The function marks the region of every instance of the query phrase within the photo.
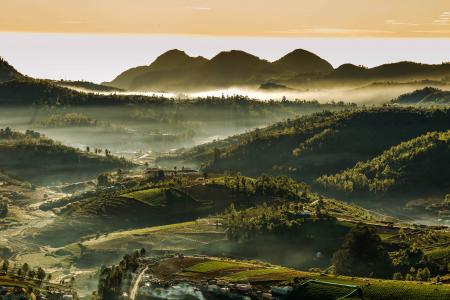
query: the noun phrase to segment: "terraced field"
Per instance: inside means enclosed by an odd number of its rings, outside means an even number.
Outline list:
[[[294,293],[286,299],[307,299],[334,300],[347,294],[359,288],[362,292],[363,299],[377,300],[410,299],[414,300],[431,299],[443,300],[450,298],[450,285],[437,285],[429,283],[360,278],[332,275],[323,275],[311,272],[304,272],[292,269],[255,261],[244,261],[212,257],[173,257],[162,261],[150,270],[152,275],[157,277],[185,279],[192,282],[216,279],[219,284],[240,283],[249,283],[261,290],[268,289],[273,285],[287,285],[294,286]],[[356,297],[346,299],[360,299]]]
[[[122,194],[121,197],[138,200],[139,201],[145,204],[152,206],[160,206],[162,207],[166,205],[166,192],[170,189],[156,188],[152,188],[154,189],[149,189]]]

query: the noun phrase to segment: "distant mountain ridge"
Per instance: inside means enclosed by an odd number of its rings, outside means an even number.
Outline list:
[[[104,84],[114,87],[129,90],[178,92],[195,91],[243,86],[247,87],[256,88],[265,83],[270,82],[290,87],[314,88],[324,86],[328,87],[344,84],[365,84],[381,80],[397,80],[401,81],[420,80],[448,80],[450,76],[450,64],[431,65],[405,61],[386,64],[371,68],[349,64],[344,64],[335,69],[330,63],[313,53],[302,49],[297,49],[272,62],[260,58],[240,50],[222,51],[209,60],[203,57],[191,57],[183,51],[175,49],[164,53],[149,65],[132,68],[123,72],[113,80]]]
[[[301,74],[330,72],[334,69],[329,63],[311,52],[299,49],[292,52],[272,63],[251,54],[238,50],[224,51],[219,53],[210,60],[202,57],[190,57],[185,52],[174,49],[159,56],[152,64],[129,69],[118,76],[107,85],[130,90],[151,89],[165,90],[213,87],[227,87],[235,85],[258,85],[275,77]]]

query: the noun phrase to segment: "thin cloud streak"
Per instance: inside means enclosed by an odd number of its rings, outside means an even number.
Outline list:
[[[433,21],[433,25],[437,25],[444,26],[450,25],[450,11],[445,11],[447,12],[443,12],[439,17],[439,18]]]
[[[366,29],[343,28],[313,27],[315,28],[293,29],[285,30],[271,31],[268,33],[282,34],[287,35],[310,34],[329,35],[327,34],[347,36],[366,34],[392,34],[395,32],[386,30]]]
[[[209,11],[212,9],[209,7],[190,7],[190,9],[197,11]]]
[[[392,25],[396,25],[413,26],[420,26],[424,24],[419,23],[415,23],[405,22],[400,20],[392,19],[388,19],[390,20],[385,20],[385,24]]]

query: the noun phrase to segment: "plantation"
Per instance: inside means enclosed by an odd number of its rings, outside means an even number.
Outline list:
[[[183,153],[176,158],[186,163],[192,163],[203,164],[205,170],[209,172],[239,172],[245,175],[258,176],[263,174],[280,175],[285,175],[312,183],[318,176],[337,172],[353,166],[358,162],[366,160],[380,154],[387,149],[400,143],[431,131],[447,130],[450,119],[450,113],[448,109],[417,109],[385,106],[387,107],[357,109],[337,112],[324,112],[289,120],[214,143],[199,146]],[[162,157],[161,162],[166,158]]]
[[[445,190],[450,188],[450,183],[445,179],[450,177],[450,135],[450,131],[445,132],[432,132],[402,143],[387,150],[383,154],[365,162],[360,162],[352,168],[335,175],[327,176],[325,175],[316,180],[327,189],[335,189],[347,192],[353,192],[366,191],[375,193],[398,192],[403,192],[412,190],[413,188],[419,192],[426,192],[427,189],[440,189]]]
[[[135,199],[144,203],[151,206],[160,206],[162,207],[166,205],[166,194],[167,194],[169,190],[167,189],[153,188],[155,189],[142,190],[125,194],[121,195],[121,197],[129,198],[131,199]]]

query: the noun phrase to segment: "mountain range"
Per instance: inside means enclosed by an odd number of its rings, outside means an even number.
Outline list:
[[[302,49],[294,50],[273,63],[243,51],[234,50],[221,52],[209,60],[203,57],[191,57],[183,51],[175,49],[165,52],[149,65],[136,67],[125,71],[110,82],[103,83],[106,85],[127,90],[180,92],[235,87],[245,87],[256,88],[269,82],[295,88],[309,88],[329,86],[330,87],[343,84],[364,84],[384,80],[410,81],[415,80],[441,80],[448,81],[450,77],[450,64],[446,63],[435,65],[424,64],[406,61],[381,65],[373,68],[368,68],[351,64],[344,64],[335,69],[330,63],[315,54]]]

